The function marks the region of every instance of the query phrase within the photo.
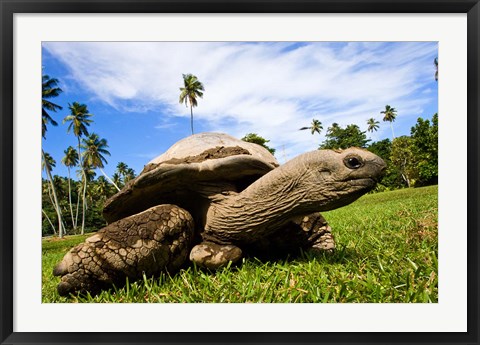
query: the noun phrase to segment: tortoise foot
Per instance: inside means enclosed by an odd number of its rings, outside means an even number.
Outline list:
[[[309,250],[315,252],[333,252],[335,249],[335,240],[331,228],[321,214],[312,214],[302,218],[297,223],[308,236],[307,242],[310,247]]]
[[[324,231],[324,232],[321,236],[317,238],[309,250],[315,253],[325,252],[329,253],[333,253],[335,250],[336,246],[334,237],[332,233],[331,234],[331,229],[329,225]]]
[[[194,246],[190,253],[190,260],[196,263],[198,266],[214,270],[226,266],[230,262],[234,263],[238,261],[242,256],[242,250],[234,245],[220,245],[215,243],[209,242],[203,242],[195,246]]]
[[[178,269],[186,260],[193,236],[194,227],[192,218],[188,212],[174,205],[160,205],[110,224],[69,251],[53,271],[54,276],[62,276],[57,288],[59,294],[63,296],[73,293],[94,293],[113,284],[124,284],[127,277],[133,280],[141,278],[144,274],[149,277],[157,275],[163,271],[173,271]]]

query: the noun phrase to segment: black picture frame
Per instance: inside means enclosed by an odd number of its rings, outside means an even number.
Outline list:
[[[479,344],[479,259],[478,250],[480,246],[478,234],[479,226],[479,125],[479,23],[480,9],[479,0],[276,0],[247,0],[243,1],[209,0],[167,0],[106,0],[90,1],[42,0],[36,1],[18,0],[0,0],[1,22],[1,75],[0,102],[1,106],[0,163],[0,211],[1,229],[0,233],[1,253],[0,272],[1,276],[0,299],[1,320],[0,337],[1,344],[194,344],[262,344],[266,343],[297,344],[422,344]],[[15,13],[463,13],[467,13],[468,71],[468,128],[467,132],[468,152],[468,210],[468,245],[467,286],[468,296],[467,323],[468,331],[464,333],[434,333],[426,332],[382,333],[297,333],[293,332],[277,333],[118,333],[19,333],[13,331],[13,227],[13,183],[15,176],[13,169],[14,150],[13,143],[13,17]]]

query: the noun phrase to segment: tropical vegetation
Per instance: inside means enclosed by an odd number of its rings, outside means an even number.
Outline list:
[[[45,173],[47,179],[42,179],[42,235],[57,235],[61,238],[66,234],[83,234],[87,231],[95,231],[102,227],[106,224],[101,215],[105,200],[119,190],[126,183],[135,177],[135,172],[124,163],[120,162],[116,181],[108,176],[103,169],[107,163],[106,156],[110,155],[106,138],[100,138],[98,134],[89,132],[89,127],[93,122],[92,118],[94,115],[89,112],[87,105],[77,102],[68,104],[69,113],[63,118],[63,123],[68,125],[66,131],[74,136],[77,142],[77,147],[70,146],[65,149],[61,161],[67,168],[68,176],[64,177],[52,174],[57,163],[53,157],[42,149],[42,169]],[[53,99],[62,93],[58,80],[47,75],[42,75],[42,138],[47,141],[48,125],[59,126],[51,114],[63,109],[60,105],[53,103]],[[73,179],[71,175],[71,169],[76,169],[77,180]],[[95,179],[97,168],[104,175]],[[81,224],[79,227],[79,217],[81,217]]]
[[[241,140],[248,142],[254,143],[259,145],[262,146],[267,149],[270,153],[275,154],[275,149],[268,146],[267,143],[271,140],[268,140],[260,136],[256,133],[249,133],[244,136]]]
[[[382,120],[390,124],[392,135],[392,140],[387,138],[374,142],[367,136],[367,132],[376,132],[380,127],[380,122],[373,117],[366,121],[367,128],[363,131],[357,124],[349,124],[344,127],[335,122],[327,128],[324,141],[319,145],[319,149],[345,149],[353,146],[367,149],[381,157],[386,162],[388,167],[387,172],[376,190],[389,190],[408,187],[426,186],[438,183],[438,113],[434,114],[431,119],[417,118],[417,122],[411,129],[409,137],[405,135],[395,138],[393,124],[398,114],[396,109],[390,105],[386,105],[384,110],[380,111],[383,116]],[[311,134],[319,133],[324,128],[319,120],[313,119],[311,125],[300,128],[300,130],[310,130]]]
[[[54,103],[49,99],[59,96],[62,91],[58,86],[58,80],[47,75],[42,75],[42,137],[46,140],[47,125],[50,124],[57,127],[58,123],[50,116],[49,112],[55,112],[62,109],[62,107]],[[59,237],[62,237],[64,233],[64,229],[62,219],[62,215],[60,209],[56,190],[53,183],[53,179],[51,175],[52,169],[56,164],[53,158],[49,154],[44,152],[43,147],[41,151],[42,155],[42,169],[46,172],[51,188],[51,193],[49,189],[50,195],[53,195],[53,199],[52,203],[55,210],[58,223],[58,233]]]

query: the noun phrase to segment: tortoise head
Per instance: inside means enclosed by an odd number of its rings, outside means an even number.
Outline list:
[[[334,209],[348,204],[352,202],[362,195],[373,189],[384,173],[386,169],[386,164],[380,157],[364,149],[352,147],[344,150],[318,150],[304,154],[289,162],[290,168],[299,170],[300,175],[298,188],[300,188],[304,194],[304,200],[299,202],[311,202],[318,205],[316,209],[320,211],[324,211]]]

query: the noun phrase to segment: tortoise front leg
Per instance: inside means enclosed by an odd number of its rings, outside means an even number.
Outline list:
[[[302,249],[311,250],[319,252],[333,252],[335,248],[335,241],[330,227],[327,222],[320,213],[316,213],[305,216],[298,220],[293,222],[305,233],[306,237],[302,246]]]
[[[148,277],[157,275],[163,271],[175,271],[184,263],[188,255],[192,240],[194,231],[193,219],[188,212],[174,205],[160,205],[110,224],[85,240],[85,242],[71,249],[54,269],[53,274],[62,277],[57,289],[60,295],[64,296],[76,292],[84,293],[89,292],[94,293],[113,284],[124,284],[126,276],[133,280],[141,278],[144,273]]]

